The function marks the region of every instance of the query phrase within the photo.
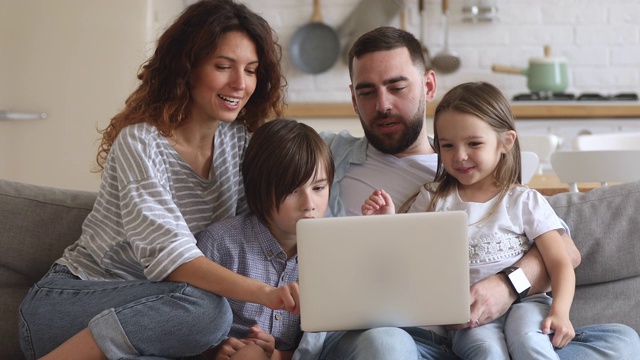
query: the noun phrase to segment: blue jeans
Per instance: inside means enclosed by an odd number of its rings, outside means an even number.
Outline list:
[[[398,328],[386,327],[359,331],[345,331],[329,333],[326,337],[320,359],[324,360],[390,360],[423,359],[454,360],[458,358],[448,348],[448,339],[431,331],[418,328]]]
[[[511,356],[513,360],[524,359],[559,359],[551,343],[549,336],[542,333],[542,322],[547,315],[551,304],[551,298],[544,294],[538,294],[523,299],[521,303],[512,305],[506,314],[492,322],[481,327],[464,329],[450,332],[453,351],[463,359],[507,359]]]
[[[54,265],[48,274],[31,288],[20,308],[20,339],[22,349],[27,359],[36,359],[46,354],[80,331],[88,327],[99,346],[110,359],[140,358],[145,355],[153,355],[155,359],[172,358],[196,355],[226,339],[232,322],[232,312],[226,299],[183,283],[139,281],[96,281],[80,280],[63,265]]]
[[[430,359],[434,360],[447,359],[458,359],[449,348],[447,339],[432,332],[416,328],[380,328],[363,331],[355,331],[328,333],[319,359],[324,360],[397,360]],[[562,349],[555,349],[561,360],[590,360],[594,359],[603,360],[640,360],[640,338],[635,330],[626,325],[618,324],[601,324],[580,327],[576,328],[576,336],[571,343]]]

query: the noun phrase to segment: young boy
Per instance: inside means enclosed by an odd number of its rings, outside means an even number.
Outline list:
[[[330,150],[315,131],[308,126],[293,120],[277,119],[269,122],[261,127],[254,133],[248,146],[242,166],[242,174],[249,213],[220,221],[211,225],[197,236],[197,244],[206,257],[239,274],[259,280],[271,286],[288,289],[297,303],[298,297],[297,287],[298,275],[296,238],[296,222],[301,219],[323,217],[327,209],[330,189],[334,174],[334,167]],[[272,310],[259,304],[229,300],[233,313],[233,322],[228,339],[213,350],[216,355],[238,358],[242,355],[255,360],[255,352],[260,354],[259,358],[290,359],[302,335],[299,316],[283,310]]]

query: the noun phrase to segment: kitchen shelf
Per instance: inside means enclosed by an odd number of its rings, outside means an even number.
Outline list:
[[[519,120],[532,119],[575,119],[596,118],[600,119],[613,118],[640,118],[640,103],[634,101],[630,103],[620,102],[600,102],[596,103],[582,102],[578,103],[574,101],[569,103],[557,103],[551,104],[547,102],[542,103],[538,102],[522,104],[520,103],[512,105],[515,118]],[[286,117],[297,119],[312,118],[351,118],[356,116],[351,103],[296,103],[289,104],[285,112]],[[426,112],[428,117],[432,117],[437,104],[427,104]]]

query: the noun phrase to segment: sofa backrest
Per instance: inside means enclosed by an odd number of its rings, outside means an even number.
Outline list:
[[[547,198],[560,218],[566,222],[570,229],[571,235],[582,256],[582,263],[576,270],[576,279],[577,287],[571,311],[571,316],[575,326],[588,324],[617,322],[627,324],[640,332],[640,299],[637,295],[640,291],[640,206],[640,181],[617,185],[597,188],[588,192],[578,193],[561,193]]]

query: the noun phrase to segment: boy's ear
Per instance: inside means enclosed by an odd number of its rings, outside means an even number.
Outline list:
[[[515,131],[511,130],[509,130],[503,134],[503,144],[505,153],[510,151],[512,148],[515,142],[517,136]]]

